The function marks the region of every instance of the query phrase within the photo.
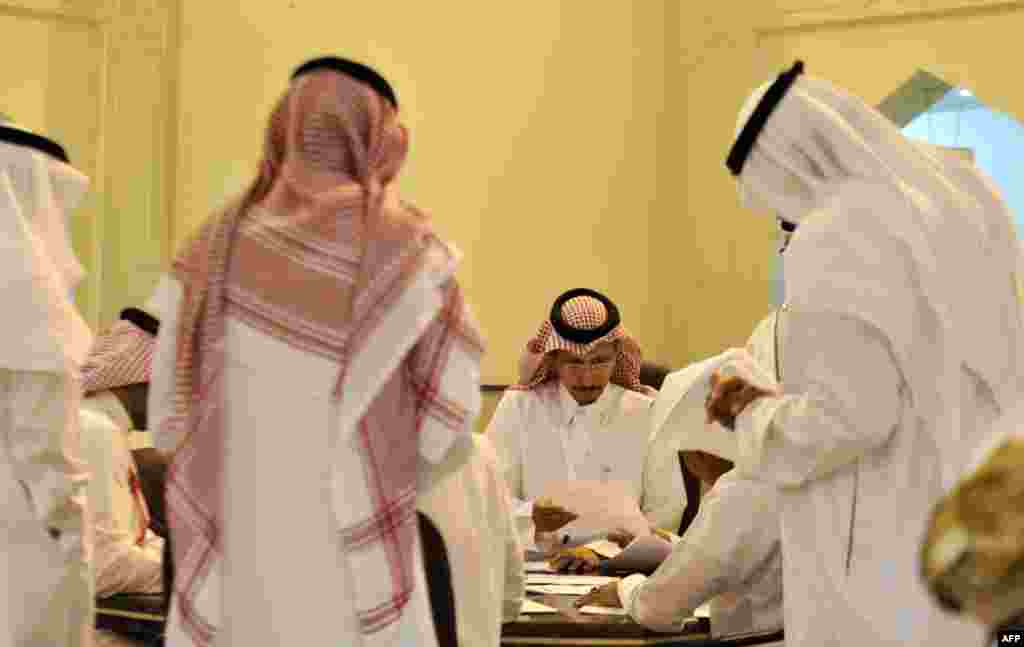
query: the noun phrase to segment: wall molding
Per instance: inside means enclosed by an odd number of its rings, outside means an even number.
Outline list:
[[[818,27],[884,20],[938,17],[968,13],[985,12],[1024,8],[1024,1],[1019,0],[817,0],[781,0],[774,24],[766,25],[757,30],[759,34],[770,34],[789,31],[799,31]]]

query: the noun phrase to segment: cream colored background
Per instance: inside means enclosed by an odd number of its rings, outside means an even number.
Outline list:
[[[439,230],[467,253],[460,277],[490,343],[483,374],[486,382],[513,382],[517,355],[558,292],[583,285],[605,291],[620,304],[626,322],[651,358],[674,366],[743,342],[767,308],[775,229],[770,217],[742,212],[724,165],[738,107],[750,90],[799,56],[813,73],[836,81],[875,104],[921,67],[974,91],[986,104],[1018,116],[1024,114],[1024,87],[1015,80],[1014,45],[1024,29],[1024,3],[991,1],[661,0],[462,2],[341,3],[313,0],[246,2],[227,0],[23,0],[0,2],[0,43],[20,64],[4,66],[0,110],[65,142],[77,164],[95,178],[96,193],[75,220],[75,243],[92,275],[78,297],[92,324],[104,325],[123,307],[143,301],[168,254],[208,213],[249,180],[258,158],[266,114],[296,63],[319,53],[339,53],[369,61],[394,81],[412,137],[412,153],[401,186],[405,196],[434,213]]]

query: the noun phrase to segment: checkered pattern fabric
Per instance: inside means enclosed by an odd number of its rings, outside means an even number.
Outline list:
[[[245,197],[206,224],[174,262],[183,290],[177,354],[177,411],[161,431],[179,439],[168,482],[168,506],[176,570],[174,598],[185,630],[197,647],[213,644],[217,630],[201,608],[201,591],[214,563],[221,558],[224,514],[221,501],[224,448],[223,391],[225,321],[230,316],[305,353],[336,360],[340,369],[333,396],[340,401],[342,432],[354,434],[362,468],[346,472],[345,491],[334,490],[332,503],[355,594],[355,612],[366,647],[402,618],[413,592],[413,552],[416,534],[416,464],[418,452],[441,460],[454,442],[471,442],[472,421],[479,408],[479,364],[483,343],[453,277],[459,254],[434,236],[427,217],[410,206],[386,200],[385,188],[405,157],[405,140],[393,108],[362,84],[335,72],[316,72],[299,78],[272,115],[261,174]],[[408,374],[401,400],[417,406],[396,406],[393,390],[379,396],[398,369]]]
[[[650,390],[642,386],[639,379],[642,356],[640,347],[621,324],[604,336],[588,344],[581,344],[564,339],[554,328],[550,320],[546,319],[541,325],[536,336],[529,341],[520,362],[520,383],[511,388],[528,390],[556,377],[551,361],[554,353],[564,350],[582,359],[602,343],[620,340],[620,350],[611,382],[640,393],[649,394]],[[593,330],[605,323],[609,314],[603,303],[594,297],[583,295],[568,300],[562,307],[561,313],[564,321],[573,328],[580,330]]]
[[[96,338],[82,369],[83,390],[86,395],[127,385],[150,382],[152,358],[155,346],[155,338],[129,321],[119,320],[103,334]]]

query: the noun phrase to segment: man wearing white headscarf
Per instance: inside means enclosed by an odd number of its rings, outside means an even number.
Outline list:
[[[0,601],[0,647],[91,646],[94,602],[90,566],[91,536],[86,491],[89,475],[79,456],[78,408],[81,395],[79,371],[91,345],[92,334],[69,297],[84,273],[70,245],[64,218],[82,200],[89,179],[69,165],[67,155],[58,143],[8,124],[0,126],[0,243],[2,247],[5,349],[0,354],[0,432],[5,450],[0,469],[4,495],[0,502],[0,568],[5,583]]]
[[[796,228],[786,253],[786,307],[778,321],[778,383],[745,375],[740,365],[726,365],[713,380],[708,416],[735,430],[740,446],[739,467],[780,487],[781,529],[784,554],[786,641],[791,645],[852,644],[978,644],[978,629],[945,615],[930,603],[914,564],[926,515],[995,418],[1021,396],[1023,339],[1014,279],[1018,255],[1016,240],[992,234],[1009,225],[973,196],[877,111],[826,81],[804,76],[801,63],[752,95],[740,115],[737,139],[727,161],[748,206],[770,210]]]

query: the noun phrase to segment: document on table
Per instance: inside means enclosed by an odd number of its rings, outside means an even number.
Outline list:
[[[598,586],[620,579],[616,577],[593,575],[546,574],[528,573],[526,576],[526,584],[553,584]]]
[[[524,569],[526,573],[546,573],[553,574],[558,572],[555,569],[551,568],[546,561],[527,561],[524,565]]]
[[[580,608],[579,611],[584,614],[603,615],[627,615],[627,610],[620,607],[608,607],[588,605]]]
[[[524,590],[528,593],[532,593],[552,595],[569,595],[582,596],[592,591],[594,587],[589,585],[542,584],[527,584]]]
[[[521,614],[534,614],[557,613],[557,609],[530,599],[524,599],[521,609]]]

